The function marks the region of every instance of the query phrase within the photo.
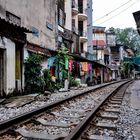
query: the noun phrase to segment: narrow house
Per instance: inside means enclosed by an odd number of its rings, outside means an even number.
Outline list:
[[[9,17],[9,19],[4,19],[0,18],[0,96],[4,96],[16,90],[17,91],[22,91],[23,77],[23,72],[22,68],[23,64],[23,48],[26,42],[26,36],[25,32],[30,32],[29,30],[19,25],[18,22],[20,23],[20,19],[16,18],[13,14],[7,13]],[[13,19],[14,17],[16,22],[17,20],[17,25],[15,22],[15,24],[10,21],[10,19]]]

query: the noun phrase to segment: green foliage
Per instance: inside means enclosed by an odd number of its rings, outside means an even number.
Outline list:
[[[44,90],[47,90],[51,92],[54,92],[54,90],[57,90],[63,87],[62,83],[58,82],[53,82],[51,79],[51,77],[50,70],[46,69],[43,70],[43,75],[45,83]]]
[[[62,73],[64,79],[69,79],[69,73],[67,69],[65,69],[65,60],[73,59],[72,55],[71,57],[68,50],[65,46],[63,46],[58,50],[58,54],[56,56],[56,65],[60,66],[59,67],[58,73]]]
[[[79,81],[74,79],[75,78],[71,78],[70,82],[70,86],[74,87],[78,87],[80,85]]]
[[[126,61],[122,61],[124,62],[121,62],[121,67],[120,65],[121,73],[121,77],[124,78],[130,78],[130,63]]]
[[[131,28],[126,28],[124,29],[114,29],[116,36],[117,43],[120,44],[127,46],[135,51],[135,55],[139,55],[140,53],[140,37],[135,29]]]
[[[45,83],[44,91],[45,90],[47,90],[53,92],[54,90],[54,84],[51,80],[50,70],[46,69],[43,70],[43,75]]]
[[[44,84],[44,80],[42,76],[41,75],[42,65],[41,67],[42,57],[39,55],[35,54],[31,54],[25,61],[25,92],[30,93],[38,92],[42,92],[43,90]]]

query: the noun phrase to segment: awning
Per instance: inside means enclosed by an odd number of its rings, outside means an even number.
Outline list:
[[[31,33],[31,32],[30,30],[26,28],[10,22],[11,21],[8,21],[4,19],[0,18],[0,36],[2,36],[10,39],[14,41],[15,42],[26,43],[27,39],[26,41],[26,34],[24,33]]]
[[[93,60],[90,60],[86,58],[82,57],[78,55],[72,54],[69,55],[73,56],[75,60],[83,62],[88,62],[93,64],[98,67],[102,67],[110,69],[111,68],[103,64],[97,62]]]
[[[0,26],[4,25],[8,25],[12,26],[17,29],[22,31],[23,32],[27,33],[31,33],[33,32],[25,27],[21,26],[20,26],[9,21],[0,17]]]
[[[46,48],[43,48],[38,45],[27,42],[26,48],[28,49],[26,50],[39,54],[44,55],[50,57],[51,56],[51,52]]]

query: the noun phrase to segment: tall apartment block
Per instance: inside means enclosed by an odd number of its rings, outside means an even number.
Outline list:
[[[74,0],[68,1],[69,0],[65,1],[65,5],[66,21],[65,28],[71,30],[73,33],[73,35],[77,35],[79,36],[79,40],[77,40],[77,44],[75,45],[73,43],[72,48],[72,53],[81,54],[81,56],[85,57],[89,59],[92,59],[92,0]],[[78,45],[78,41],[79,43],[79,47],[77,46],[76,45]],[[76,41],[74,37],[74,43]]]
[[[69,44],[71,52],[72,53],[80,55],[87,58],[91,60],[93,55],[92,50],[93,52],[92,45],[93,47],[92,42],[92,0],[65,0],[64,3],[64,8],[63,10],[65,14],[65,22],[63,27],[66,28],[63,30],[71,31],[73,37],[72,40],[72,41],[74,41]],[[58,1],[62,4],[61,0]],[[66,42],[65,40],[64,43]],[[59,3],[58,5],[60,5]],[[68,46],[67,44],[66,46]]]

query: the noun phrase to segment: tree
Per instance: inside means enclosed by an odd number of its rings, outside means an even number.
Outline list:
[[[119,44],[121,44],[130,48],[134,50],[135,55],[140,55],[140,37],[135,29],[131,28],[120,29],[118,28],[116,29],[114,29],[116,36],[116,42]]]

